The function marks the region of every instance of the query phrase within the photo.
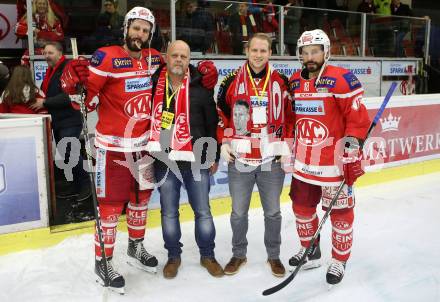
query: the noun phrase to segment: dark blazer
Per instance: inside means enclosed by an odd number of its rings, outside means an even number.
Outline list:
[[[400,6],[396,9],[392,3],[391,6],[391,11],[392,15],[405,16],[412,16],[412,12],[409,6],[405,4],[401,3],[400,2]]]
[[[54,72],[48,84],[46,92],[46,99],[44,103],[44,107],[46,108],[51,115],[52,119],[52,128],[56,130],[56,129],[82,125],[82,117],[80,111],[76,110],[72,107],[70,97],[62,91],[60,79],[64,68],[68,61],[63,61],[59,66]]]

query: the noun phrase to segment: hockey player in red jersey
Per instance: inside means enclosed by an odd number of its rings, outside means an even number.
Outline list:
[[[353,237],[354,201],[352,186],[356,179],[364,173],[360,167],[361,147],[370,123],[366,108],[362,103],[363,89],[358,79],[348,70],[327,64],[330,56],[330,39],[321,29],[303,32],[297,43],[297,55],[304,68],[291,76],[290,84],[295,101],[295,154],[294,168],[290,194],[293,209],[296,219],[296,226],[301,244],[301,250],[288,261],[291,266],[297,266],[317,229],[319,221],[316,212],[316,208],[321,198],[324,211],[333,198],[339,184],[345,178],[346,184],[330,214],[332,226],[332,261],[328,268],[326,277],[328,284],[337,284],[342,280],[346,263],[350,255]],[[318,237],[317,243],[308,256],[304,268],[318,267],[321,254]]]
[[[73,60],[66,67],[61,79],[64,91],[71,95],[76,94],[77,83],[83,83],[86,90],[85,104],[88,111],[97,109],[98,117],[95,134],[96,157],[95,180],[105,247],[105,254],[108,260],[108,273],[111,289],[124,293],[125,280],[114,268],[111,260],[116,239],[116,227],[125,203],[129,201],[126,212],[129,241],[127,253],[129,257],[129,263],[150,272],[156,272],[158,260],[146,251],[142,243],[144,238],[148,204],[154,184],[152,165],[152,160],[144,150],[147,143],[147,132],[150,128],[151,108],[151,76],[163,61],[159,52],[149,47],[155,27],[155,20],[150,10],[142,7],[135,7],[126,14],[124,24],[125,45],[121,46],[111,46],[98,49],[93,55],[89,63],[85,60]],[[217,72],[212,62],[201,62],[199,69],[204,76],[201,82],[207,87],[213,87],[217,81]],[[98,237],[95,231],[95,271],[101,283],[105,280],[105,272]]]

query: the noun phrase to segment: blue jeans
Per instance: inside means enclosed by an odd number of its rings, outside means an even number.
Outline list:
[[[264,242],[267,254],[269,259],[278,259],[280,254],[281,236],[281,224],[282,220],[280,208],[280,197],[284,181],[285,174],[281,167],[281,163],[277,162],[266,163],[264,169],[262,165],[248,171],[239,171],[233,162],[228,165],[229,188],[232,200],[232,212],[230,217],[230,221],[232,230],[232,247],[233,257],[242,258],[246,257],[248,241],[246,237],[248,229],[248,214],[253,188],[256,183],[258,189],[264,214]]]
[[[201,177],[199,181],[194,180],[191,169],[180,169],[184,187],[186,188],[188,194],[189,202],[195,214],[195,239],[202,257],[214,257],[214,249],[215,245],[214,240],[216,234],[212,216],[210,211],[209,198],[209,190],[210,186],[209,179],[209,172],[206,168],[199,171]],[[168,258],[178,258],[182,252],[181,231],[179,217],[179,209],[180,191],[182,183],[171,170],[155,165],[155,176],[157,182],[163,182],[159,188],[160,196],[162,233],[165,244],[164,246],[168,251]]]

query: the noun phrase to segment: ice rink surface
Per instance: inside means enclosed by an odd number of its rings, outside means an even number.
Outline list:
[[[314,270],[300,272],[292,283],[278,293],[264,298],[260,292],[282,281],[272,275],[266,262],[266,254],[263,242],[263,217],[261,208],[250,211],[248,262],[236,276],[226,276],[218,279],[210,276],[199,264],[199,257],[193,234],[194,224],[190,222],[182,224],[183,244],[182,265],[176,278],[168,281],[162,277],[162,269],[167,257],[163,244],[160,227],[147,230],[145,245],[148,251],[159,258],[158,274],[154,275],[133,268],[126,264],[127,233],[119,233],[115,253],[115,266],[126,278],[126,293],[123,297],[115,293],[103,294],[103,288],[95,283],[92,234],[71,237],[54,247],[38,250],[21,252],[0,257],[0,301],[152,301],[156,302],[177,301],[224,301],[228,302],[239,301],[370,301],[409,301],[440,301],[440,172],[362,188],[356,190],[357,204],[355,212],[354,244],[351,258],[347,265],[346,274],[341,284],[328,292],[325,276],[328,262],[331,256],[330,225],[328,220],[321,236],[323,256],[323,266]],[[281,259],[286,266],[290,257],[299,250],[299,244],[290,203],[283,203],[282,208],[283,221],[282,234]],[[217,231],[216,244],[216,259],[224,266],[231,256],[231,233],[228,215],[214,218]]]

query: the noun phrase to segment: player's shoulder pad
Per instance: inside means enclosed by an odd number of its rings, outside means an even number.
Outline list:
[[[155,49],[151,48],[147,48],[149,49],[143,49],[142,52],[142,56],[144,59],[146,63],[151,65],[152,70],[155,70],[164,63],[164,61],[160,52]],[[149,64],[149,60],[151,57],[151,61]]]
[[[354,90],[362,87],[362,85],[358,78],[350,71],[344,68],[339,67],[338,70],[338,82],[341,81],[342,83],[346,83],[346,84],[351,92],[352,91]]]
[[[107,54],[103,51],[99,49],[98,48],[93,54],[90,60],[90,65],[94,67],[98,67],[99,66],[103,63],[104,59],[105,58]]]
[[[104,61],[110,57],[111,57],[114,55],[112,51],[112,46],[108,46],[110,47],[103,47],[96,50],[93,54],[90,60],[90,65],[93,67],[98,67],[102,65],[103,65]]]
[[[291,93],[295,90],[299,88],[300,88],[300,82],[301,74],[301,70],[297,70],[299,71],[294,72],[291,76],[288,81],[288,86]]]

